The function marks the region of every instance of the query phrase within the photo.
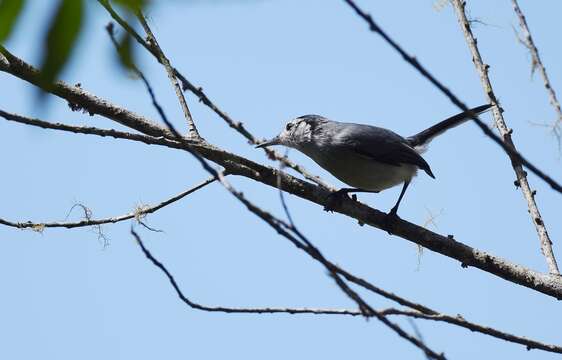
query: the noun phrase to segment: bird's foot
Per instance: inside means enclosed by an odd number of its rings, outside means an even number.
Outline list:
[[[341,206],[344,199],[349,197],[347,196],[347,192],[342,189],[341,188],[340,190],[333,192],[327,197],[326,204],[324,208],[324,211],[332,212],[337,208]]]
[[[393,231],[395,226],[397,222],[400,218],[397,214],[397,209],[394,208],[385,216],[384,223],[385,228],[389,235],[393,235]]]

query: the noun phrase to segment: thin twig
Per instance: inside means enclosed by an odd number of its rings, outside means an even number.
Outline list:
[[[562,149],[562,136],[561,132],[562,120],[562,112],[560,103],[552,86],[544,65],[539,55],[539,51],[535,44],[531,34],[525,17],[516,0],[512,0],[514,10],[519,20],[520,27],[524,35],[524,39],[521,41],[531,54],[532,60],[532,72],[538,69],[542,79],[549,98],[550,103],[556,112],[557,118],[551,126],[553,133],[557,140],[559,153]]]
[[[542,252],[546,259],[549,271],[552,275],[560,275],[557,263],[552,248],[552,244],[545,225],[535,200],[535,193],[531,188],[528,182],[527,174],[520,163],[516,161],[512,161],[512,166],[516,175],[517,179],[516,183],[520,188],[528,206],[530,216],[539,238]],[[456,12],[459,24],[464,34],[468,46],[472,55],[472,60],[480,77],[483,90],[489,102],[493,104],[497,105],[497,99],[488,75],[489,66],[484,64],[469,22],[466,16],[465,9],[466,2],[463,0],[451,0],[451,3]],[[508,128],[502,113],[496,105],[493,112],[495,123],[505,143],[511,148],[516,151],[511,135],[513,130]]]
[[[444,85],[439,81],[424,67],[420,64],[416,58],[410,55],[382,30],[374,21],[371,15],[367,13],[357,6],[353,0],[344,0],[355,12],[359,16],[368,24],[371,31],[379,35],[392,47],[401,55],[403,59],[411,65],[423,76],[441,91],[449,100],[463,111],[469,111],[468,107]],[[552,178],[532,164],[513,148],[506,143],[491,130],[489,129],[487,125],[476,116],[470,117],[483,132],[505,151],[513,162],[520,163],[526,167],[548,184],[555,190],[562,194],[562,186]],[[501,111],[499,108],[494,111]]]
[[[495,337],[506,341],[523,345],[529,350],[534,349],[538,349],[550,352],[562,354],[562,347],[557,345],[547,344],[543,343],[524,337],[511,334],[497,330],[493,328],[466,321],[461,315],[453,316],[441,314],[435,315],[429,315],[414,311],[401,311],[396,313],[396,315],[403,315],[415,318],[438,321],[441,321],[460,326],[470,330]]]
[[[146,247],[138,234],[131,228],[131,233],[135,238],[145,256],[157,267],[164,273],[180,299],[186,304],[193,309],[211,312],[236,313],[242,313],[273,314],[277,313],[298,314],[334,315],[339,315],[362,316],[361,312],[356,310],[342,309],[299,308],[274,308],[270,307],[260,308],[240,308],[217,306],[211,306],[203,305],[193,301],[186,296],[179,287],[174,277],[166,267],[157,259],[156,259]]]
[[[414,331],[415,336],[423,343],[425,343],[423,336],[417,325],[413,319],[411,318],[407,318],[409,324],[410,324]],[[426,355],[426,359],[429,359],[429,356]]]
[[[16,222],[10,221],[0,218],[0,224],[21,229],[29,228],[33,229],[54,228],[74,228],[94,226],[111,223],[116,223],[132,219],[136,219],[140,221],[145,215],[153,213],[187,196],[213,182],[217,179],[211,176],[210,178],[193,187],[174,196],[151,207],[145,206],[139,207],[134,211],[124,215],[100,219],[92,219],[88,217],[81,221],[75,222],[34,222],[30,221],[24,222]]]
[[[366,303],[361,301],[361,299],[355,291],[345,285],[345,283],[336,275],[332,275],[338,284],[346,293],[349,297],[359,303],[363,313],[367,313],[367,316],[375,317],[384,324],[404,339],[408,341],[420,349],[428,358],[446,360],[444,353],[439,354],[432,350],[416,337],[408,333],[395,323],[392,322],[384,315],[375,310]]]
[[[188,125],[188,136],[191,138],[198,139],[200,137],[188,106],[181,87],[175,75],[170,62],[163,52],[141,12],[137,12],[137,16],[147,35],[149,43],[156,53],[160,61],[163,65],[167,73],[169,79],[172,84]]]
[[[158,102],[152,87],[146,76],[144,74],[134,63],[129,64],[131,69],[143,82],[152,102],[152,104],[157,111],[161,118],[165,118],[166,116],[164,111],[162,107]],[[113,23],[109,23],[106,27],[106,30],[117,53],[122,59],[123,62],[127,60],[122,58],[122,54],[119,49],[119,45],[115,37]],[[196,128],[194,127],[195,130],[193,134],[195,138],[199,138]],[[195,125],[191,122],[188,121],[188,125],[191,124]]]

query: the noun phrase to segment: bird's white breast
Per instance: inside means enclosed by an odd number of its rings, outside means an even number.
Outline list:
[[[352,152],[330,151],[321,155],[315,151],[309,153],[303,148],[303,152],[341,181],[352,187],[372,191],[381,191],[410,180],[416,175],[418,169],[417,166],[410,164],[403,164],[396,166],[383,163],[360,156]]]

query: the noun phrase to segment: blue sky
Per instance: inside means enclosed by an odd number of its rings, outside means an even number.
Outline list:
[[[211,314],[192,310],[179,301],[164,276],[145,259],[129,234],[130,222],[102,227],[110,242],[106,247],[91,229],[53,230],[37,233],[0,227],[0,357],[8,359],[68,359],[233,358],[260,359],[315,358],[338,359],[397,358],[422,359],[424,355],[376,321],[334,316],[252,315]],[[458,111],[454,106],[375,35],[340,1],[286,1],[160,1],[148,13],[158,40],[175,66],[203,89],[220,107],[260,137],[272,137],[291,117],[314,112],[341,121],[353,121],[386,127],[409,136]],[[246,210],[217,184],[212,185],[147,218],[151,226],[165,230],[164,234],[139,230],[149,249],[172,270],[184,292],[196,301],[210,305],[238,306],[353,307],[323,270]],[[201,181],[207,176],[192,158],[176,151],[116,140],[52,132],[0,121],[0,150],[3,155],[0,217],[20,221],[62,221],[75,202],[85,203],[97,218],[122,214],[141,204],[155,204]],[[372,228],[360,227],[352,219],[324,212],[317,206],[287,195],[288,206],[301,229],[331,260],[384,288],[447,313],[547,342],[562,344],[558,329],[561,320],[558,301],[472,268],[463,270],[456,261],[428,251],[419,252],[415,245]],[[471,123],[437,138],[424,156],[437,176],[436,181],[420,173],[411,186],[400,209],[402,218],[423,225],[432,214],[438,215],[430,229],[537,270],[547,270],[522,196],[513,186],[514,175],[506,156]],[[512,28],[518,25],[509,1],[469,1],[470,14],[485,23],[473,25],[479,45],[519,150],[557,179],[562,179],[556,143],[545,129],[531,125],[555,120],[539,76],[530,77],[530,56],[517,41]],[[435,9],[435,0],[411,1],[360,2],[388,32],[468,104],[481,105],[485,98],[451,6]],[[88,22],[75,58],[61,77],[70,83],[80,82],[89,91],[152,118],[159,119],[141,83],[126,76],[116,64],[104,27],[108,16],[92,1],[88,9]],[[417,321],[427,344],[454,359],[502,357],[514,359],[549,359],[555,357],[443,324]],[[120,128],[106,119],[69,112],[65,102],[53,97],[46,105],[34,102],[34,88],[0,72],[0,109],[58,122]],[[562,88],[560,35],[562,3],[520,1],[555,89]],[[33,64],[38,64],[43,30],[55,1],[31,1],[7,48]],[[271,166],[277,166],[230,129],[214,114],[189,95],[188,100],[202,135],[212,143]],[[139,49],[139,60],[167,113],[178,127],[184,126],[181,111],[163,69]],[[560,197],[534,176],[529,177],[558,255],[561,251]],[[231,177],[232,183],[262,207],[283,217],[277,191],[249,180]],[[393,206],[399,187],[380,194],[363,194],[358,198],[385,212]],[[293,151],[289,156],[335,185],[342,185],[307,158]],[[375,308],[391,305],[385,300],[365,293],[366,298]],[[405,318],[395,320],[411,331]],[[68,219],[80,219],[80,213],[73,212]]]

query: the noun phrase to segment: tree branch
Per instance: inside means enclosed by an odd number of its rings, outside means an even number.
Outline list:
[[[100,219],[87,219],[76,222],[34,222],[30,221],[22,222],[16,222],[10,221],[0,218],[0,224],[21,229],[32,228],[30,229],[59,228],[74,228],[94,226],[111,223],[116,223],[132,219],[137,219],[139,220],[146,215],[153,213],[173,203],[178,201],[215,181],[217,178],[212,177],[197,185],[153,206],[145,206],[139,207],[132,212],[123,215]]]
[[[539,238],[542,252],[545,257],[550,273],[556,275],[560,275],[557,263],[551,245],[552,244],[545,225],[535,200],[535,193],[531,188],[528,182],[527,175],[521,164],[512,158],[512,166],[516,175],[517,179],[516,183],[520,188],[528,206],[530,216]],[[484,92],[489,102],[493,104],[498,105],[497,100],[488,73],[489,66],[484,64],[469,22],[465,13],[465,0],[452,0],[451,3],[457,15],[458,21],[472,55],[472,59],[480,78]],[[508,128],[502,113],[497,106],[492,110],[495,122],[504,142],[511,148],[516,151],[511,135],[513,130]]]
[[[169,79],[172,84],[188,125],[188,137],[193,138],[201,138],[198,132],[183,93],[169,60],[164,54],[145,19],[140,11],[137,16],[147,35],[149,43],[158,57],[160,63],[162,64],[166,71]]]
[[[42,87],[42,79],[38,70],[11,54],[4,46],[0,44],[0,70],[11,74],[61,98],[65,99],[73,109],[80,110],[87,112],[91,115],[97,114],[115,121],[123,125],[151,136],[170,136],[168,131],[145,118],[132,112],[122,113],[123,108],[109,102],[93,95],[82,89],[79,84],[72,86],[60,81],[56,81],[48,87]]]
[[[551,84],[544,65],[539,55],[539,51],[535,44],[531,34],[525,17],[516,0],[512,0],[513,7],[516,14],[518,16],[520,27],[524,34],[524,40],[521,41],[529,51],[532,57],[532,73],[537,67],[543,80],[544,86],[548,94],[550,104],[552,105],[557,115],[557,118],[552,125],[552,130],[558,142],[559,151],[561,150],[562,142],[561,140],[562,136],[560,127],[562,126],[562,112],[560,102],[559,102],[554,89]]]
[[[183,293],[176,281],[174,277],[166,267],[157,259],[153,255],[146,247],[138,234],[131,228],[131,233],[136,240],[146,258],[150,260],[152,264],[161,270],[166,276],[179,298],[187,305],[191,308],[198,310],[210,312],[237,313],[275,314],[277,313],[298,314],[334,315],[339,315],[362,316],[361,312],[356,310],[342,309],[293,308],[274,308],[270,307],[260,308],[238,308],[218,306],[209,306],[200,304],[191,300],[186,296]]]

